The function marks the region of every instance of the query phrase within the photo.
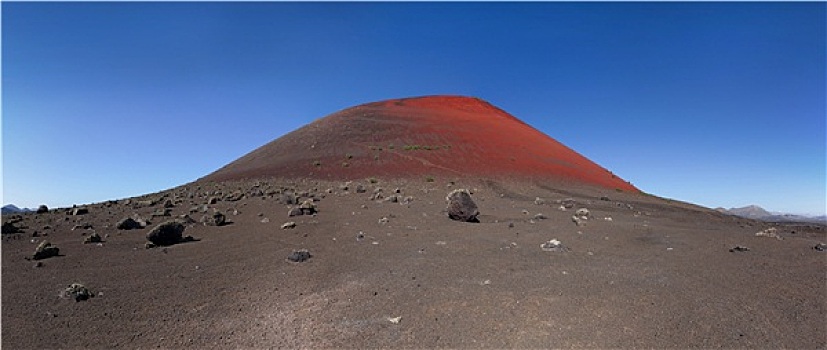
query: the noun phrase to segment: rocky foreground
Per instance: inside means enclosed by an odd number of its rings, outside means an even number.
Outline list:
[[[673,348],[678,347],[827,348],[826,227],[810,223],[774,226],[652,196],[579,186],[487,181],[452,182],[430,179],[388,181],[373,179],[345,183],[277,180],[190,184],[156,194],[82,206],[3,216],[2,255],[2,347],[7,348],[294,348],[437,347],[464,348]]]

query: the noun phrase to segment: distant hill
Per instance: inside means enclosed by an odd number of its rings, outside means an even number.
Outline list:
[[[19,208],[13,204],[9,204],[4,206],[0,209],[0,210],[3,214],[22,213],[34,211],[32,209],[24,208]]]
[[[819,216],[808,216],[785,213],[772,213],[756,205],[750,205],[745,207],[728,209],[722,208],[716,208],[717,211],[728,214],[751,219],[772,222],[806,222],[827,223],[827,216],[823,215]]]
[[[738,208],[731,208],[726,211],[733,215],[754,219],[759,219],[773,215],[768,211],[758,206],[754,205],[749,205],[749,206]]]

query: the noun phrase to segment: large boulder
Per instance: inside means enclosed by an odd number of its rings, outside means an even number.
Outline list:
[[[2,226],[1,230],[2,234],[5,234],[20,233],[24,231],[19,227],[15,225],[15,223],[10,221],[2,222]]]
[[[130,217],[128,217],[121,220],[116,224],[116,228],[120,230],[129,230],[143,228],[146,226],[141,224],[141,223]]]
[[[149,241],[156,245],[170,245],[178,243],[183,240],[183,234],[185,227],[183,224],[175,220],[171,220],[162,223],[153,228],[146,236],[148,241]]]
[[[45,205],[40,205],[37,210],[36,213],[40,214],[45,213],[47,213],[49,210],[47,206]]]
[[[479,211],[477,206],[472,199],[467,189],[456,189],[449,193],[446,199],[448,202],[447,211],[449,218],[459,221],[470,222],[480,222],[477,218]]]
[[[33,260],[38,260],[48,258],[54,256],[59,256],[59,247],[53,246],[50,242],[46,241],[42,241],[37,247],[33,255]]]

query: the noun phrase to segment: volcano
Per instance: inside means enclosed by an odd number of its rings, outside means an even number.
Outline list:
[[[256,150],[198,181],[141,196],[44,211],[3,214],[0,349],[80,349],[375,348],[770,348],[827,349],[827,277],[824,273],[827,225],[818,223],[762,222],[640,192],[601,167],[494,106],[476,98],[445,96],[381,101],[343,110],[303,127]],[[445,197],[462,192],[463,202],[476,209],[473,222],[457,220]],[[174,239],[158,241],[159,232],[171,232]],[[55,255],[42,254],[47,245]]]
[[[487,178],[512,178],[572,182],[639,193],[634,186],[557,141],[502,110],[478,98],[459,96],[427,96],[422,97],[395,99],[365,104],[343,110],[313,122],[265,145],[234,161],[202,179],[206,181],[240,180],[266,177],[336,179],[354,179],[370,177],[394,178],[440,176]]]

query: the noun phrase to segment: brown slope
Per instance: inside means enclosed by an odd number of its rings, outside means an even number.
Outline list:
[[[634,186],[567,147],[502,110],[480,99],[460,96],[430,96],[425,97],[398,99],[370,103],[343,110],[311,123],[263,146],[227,165],[202,179],[206,181],[219,181],[266,177],[338,179],[352,179],[370,177],[409,177],[438,175],[487,178],[502,177],[578,182],[608,188],[637,192]]]

